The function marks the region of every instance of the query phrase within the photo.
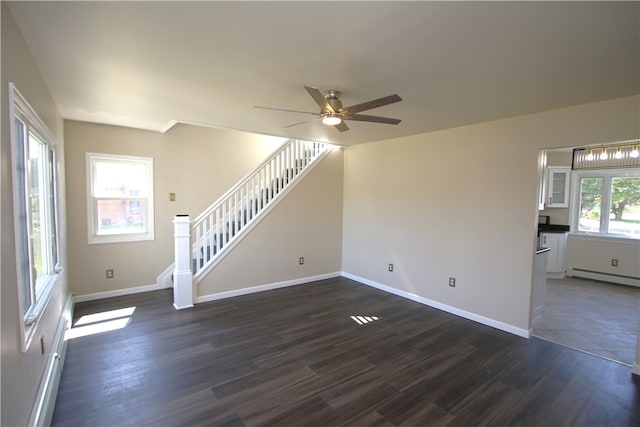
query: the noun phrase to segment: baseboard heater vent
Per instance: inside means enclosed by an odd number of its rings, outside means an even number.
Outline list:
[[[609,282],[614,283],[632,286],[640,287],[640,277],[634,277],[632,276],[607,273],[592,270],[577,268],[569,268],[567,271],[567,276],[572,277],[578,277]]]
[[[69,295],[61,315],[56,331],[47,363],[41,379],[33,409],[29,421],[28,426],[32,427],[47,426],[51,424],[59,384],[66,354],[67,344],[64,338],[67,330],[70,327],[73,314],[74,297]]]

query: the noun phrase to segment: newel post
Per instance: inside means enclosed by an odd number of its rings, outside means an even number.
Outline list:
[[[190,220],[188,215],[176,215],[173,220],[174,226],[175,252],[175,258],[173,278],[174,282],[174,308],[179,309],[189,308],[193,306],[193,288],[192,273],[190,264],[191,256],[190,231]]]

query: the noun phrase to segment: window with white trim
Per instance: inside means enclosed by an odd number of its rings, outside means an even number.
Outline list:
[[[153,199],[153,158],[93,153],[86,153],[87,183],[88,244],[154,240]]]
[[[606,236],[640,239],[640,173],[635,169],[609,169],[607,170],[580,170],[574,172],[575,182],[573,197],[575,201],[572,219],[572,228],[575,232]]]
[[[59,262],[57,187],[57,174],[56,147],[53,136],[14,85],[9,83],[10,100],[11,144],[15,238],[19,303],[19,312],[23,319],[21,323],[22,351],[27,350],[35,333],[36,328],[57,283],[62,269]]]

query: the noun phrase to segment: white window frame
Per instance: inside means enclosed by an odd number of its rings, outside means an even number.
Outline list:
[[[640,177],[640,172],[633,169],[602,169],[598,170],[584,169],[572,171],[571,213],[571,233],[580,236],[587,236],[597,238],[612,240],[622,239],[632,241],[640,241],[640,239],[638,239],[621,234],[609,233],[609,217],[608,212],[611,202],[611,179],[617,177]],[[579,224],[581,187],[580,182],[581,178],[599,178],[603,179],[602,189],[601,212],[603,206],[607,206],[607,214],[600,214],[600,232],[592,232],[582,231],[578,229]]]
[[[9,113],[10,125],[14,224],[19,313],[20,317],[21,349],[25,353],[30,347],[43,314],[59,281],[63,271],[60,263],[58,189],[57,155],[55,138],[13,83],[9,83]],[[39,203],[41,251],[44,247],[41,257],[41,273],[36,275],[33,257],[34,246],[31,227],[30,190],[30,180],[28,163],[29,135],[34,135],[43,146],[45,160],[39,168],[40,188],[42,192],[38,197]],[[16,121],[23,123],[20,128],[16,125]]]
[[[154,203],[153,196],[154,192],[153,185],[153,159],[149,157],[130,156],[87,152],[86,157],[87,206],[88,244],[119,243],[154,240]],[[98,234],[98,222],[97,201],[105,198],[98,198],[94,196],[94,161],[110,162],[122,164],[128,162],[141,163],[146,165],[148,189],[147,190],[147,206],[145,218],[146,229],[138,233],[129,232],[120,234]],[[118,200],[128,197],[118,196]],[[131,199],[140,199],[140,197],[132,197]]]

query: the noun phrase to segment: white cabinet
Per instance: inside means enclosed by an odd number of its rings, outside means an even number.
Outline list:
[[[547,169],[547,180],[546,187],[547,191],[546,204],[545,208],[566,208],[569,204],[570,168],[566,167],[549,166]]]
[[[567,233],[558,233],[544,232],[540,234],[540,246],[550,248],[550,250],[547,254],[547,277],[556,278],[565,278],[565,255],[566,249]]]

